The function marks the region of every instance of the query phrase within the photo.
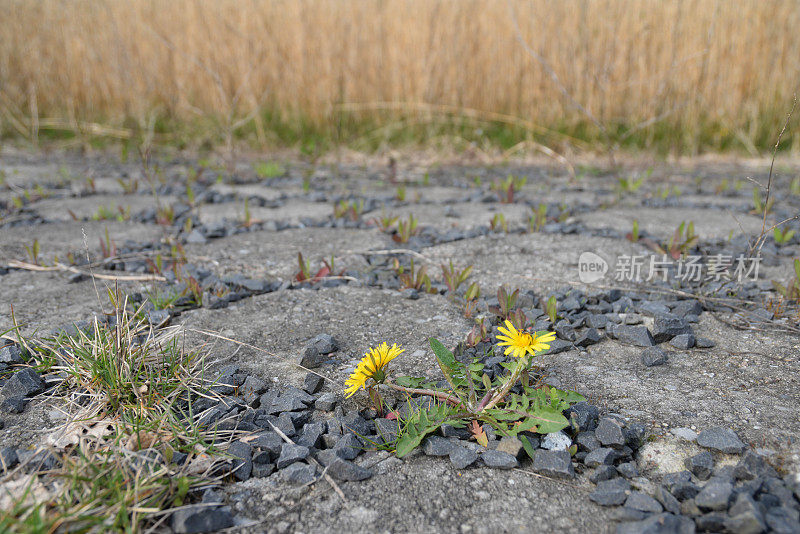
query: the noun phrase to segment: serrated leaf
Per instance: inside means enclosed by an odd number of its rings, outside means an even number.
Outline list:
[[[522,444],[523,448],[530,458],[534,460],[535,451],[527,436],[521,435],[523,436],[518,436]]]
[[[435,338],[431,337],[429,340],[430,345],[436,356],[438,364],[454,393],[458,396],[462,403],[464,402],[463,394],[460,390],[460,386],[463,386],[467,378],[467,371],[465,366],[454,357],[453,353]]]

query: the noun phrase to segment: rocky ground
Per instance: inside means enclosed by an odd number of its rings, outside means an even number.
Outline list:
[[[176,158],[145,166],[105,156],[47,155],[5,150],[0,157],[0,333],[13,326],[12,314],[26,336],[46,335],[98,315],[107,307],[106,288],[114,285],[145,306],[152,324],[185,326],[188,342],[207,342],[235,405],[208,410],[262,436],[231,451],[250,471],[206,497],[227,506],[177,513],[170,525],[183,533],[196,524],[255,532],[323,532],[361,528],[379,532],[507,532],[539,529],[568,532],[797,532],[800,491],[798,313],[793,301],[774,292],[773,280],[791,286],[800,235],[766,236],[756,279],[729,279],[704,270],[700,280],[681,280],[677,264],[647,281],[651,258],[665,260],[661,251],[697,258],[705,267],[719,258],[738,258],[763,229],[750,178],[766,184],[769,162],[688,161],[677,164],[630,164],[614,170],[586,166],[575,176],[546,162],[488,165],[283,164],[257,174],[246,157],[233,169],[202,164],[197,158]],[[383,341],[401,344],[407,351],[392,363],[397,372],[441,379],[426,339],[434,335],[463,358],[480,357],[488,374],[501,372],[492,355],[499,287],[521,290],[515,304],[537,330],[556,330],[558,339],[538,361],[546,384],[582,394],[588,401],[573,408],[575,425],[556,435],[540,436],[533,462],[515,441],[495,435],[485,450],[457,432],[429,437],[420,451],[399,460],[384,450],[350,454],[348,430],[377,438],[385,421],[370,412],[365,395],[342,399],[342,384],[367,349]],[[3,389],[1,445],[21,455],[60,419],[53,403],[17,374],[21,363],[10,343],[0,351]],[[800,213],[798,167],[778,166],[767,226]],[[578,271],[589,251],[606,263],[606,275],[587,284]],[[447,288],[440,265],[451,262],[459,269],[474,266],[469,279],[458,288]],[[630,256],[643,258],[642,277],[633,280],[618,269]],[[267,417],[301,444],[297,450],[274,441]],[[478,318],[485,318],[486,336],[471,348],[464,345]],[[431,288],[404,279],[404,273],[426,266]],[[476,281],[482,295],[465,310],[465,291]],[[319,474],[322,465],[336,478],[345,500]],[[558,304],[554,323],[546,312],[550,296]],[[298,253],[309,263],[305,281],[298,265]],[[409,216],[417,221],[416,231],[403,235]],[[800,222],[791,219],[783,228],[800,230]],[[510,187],[509,176],[528,178]]]

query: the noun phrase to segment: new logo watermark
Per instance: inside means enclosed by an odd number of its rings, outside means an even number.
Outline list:
[[[582,283],[590,284],[602,279],[608,271],[609,267],[608,263],[604,258],[593,252],[586,251],[580,255],[578,264],[579,270],[579,278]]]

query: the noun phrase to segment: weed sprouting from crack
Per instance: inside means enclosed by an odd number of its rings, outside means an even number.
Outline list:
[[[126,300],[109,291],[115,311],[109,322],[94,320],[89,328],[38,340],[20,339],[29,357],[29,363],[59,380],[50,397],[62,400],[69,420],[47,436],[48,446],[0,478],[0,532],[48,532],[57,530],[91,532],[135,532],[164,521],[170,508],[182,505],[198,491],[213,484],[224,441],[233,436],[203,424],[204,412],[197,412],[192,408],[199,399],[220,397],[210,389],[214,382],[205,377],[206,361],[203,350],[186,350],[179,327],[155,331],[138,318],[142,312],[128,312]],[[186,455],[184,462],[172,462],[176,454]],[[42,458],[54,459],[46,466]]]

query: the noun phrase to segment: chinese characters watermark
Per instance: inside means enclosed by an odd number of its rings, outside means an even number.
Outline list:
[[[757,281],[761,257],[757,256],[752,257],[743,255],[736,256],[721,254],[706,256],[685,256],[675,259],[666,254],[661,255],[622,255],[617,258],[611,276],[616,282],[639,282],[666,281],[674,279],[689,283],[729,281],[743,282],[748,280]],[[610,268],[607,261],[593,252],[583,252],[579,259],[579,277],[582,283],[593,283],[603,278]]]

